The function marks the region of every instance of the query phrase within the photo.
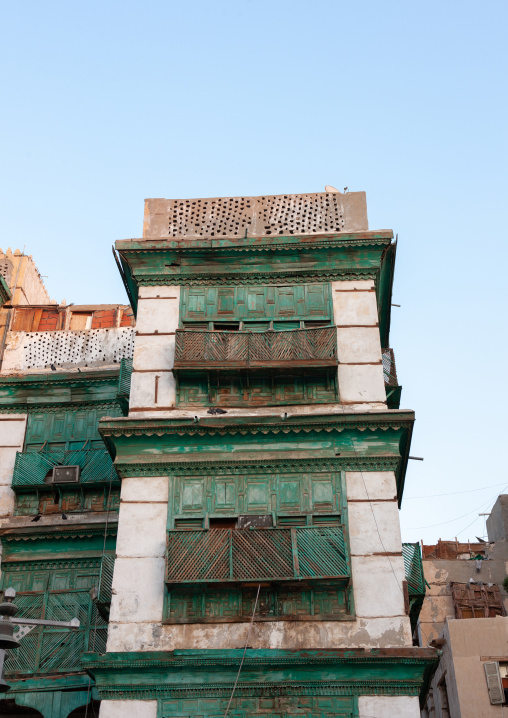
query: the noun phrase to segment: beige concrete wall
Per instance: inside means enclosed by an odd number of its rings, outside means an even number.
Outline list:
[[[508,660],[508,618],[498,618],[480,619],[452,619],[447,622],[441,634],[445,641],[442,647],[443,654],[440,663],[431,683],[427,701],[428,713],[436,718],[444,718],[440,698],[439,683],[445,683],[452,718],[508,718],[508,706],[491,705],[489,698],[483,663],[490,660]],[[434,715],[429,709],[434,706]]]
[[[176,403],[176,385],[173,373],[175,346],[175,332],[178,327],[179,319],[180,287],[176,286],[140,287],[130,399],[130,412],[134,414],[143,409],[157,412],[172,409]]]
[[[386,402],[375,290],[373,281],[367,279],[361,281],[335,281],[331,283],[332,289],[334,320],[337,327],[338,359],[338,384],[341,404],[366,404]]]
[[[275,621],[255,623],[248,643],[255,648],[275,648],[284,649],[356,647],[391,647],[412,646],[409,619],[405,614],[402,587],[404,575],[399,524],[395,496],[395,475],[391,472],[349,472],[346,476],[350,517],[351,555],[356,619],[351,621]],[[113,585],[113,597],[107,651],[119,651],[224,648],[243,648],[249,629],[248,623],[162,625],[164,590],[164,556],[168,493],[168,478],[125,478],[122,484],[117,551]]]
[[[13,514],[14,508],[14,503],[15,495],[11,488],[14,466],[17,452],[22,451],[24,442],[27,416],[21,414],[17,415],[0,415],[0,517],[5,517]]]

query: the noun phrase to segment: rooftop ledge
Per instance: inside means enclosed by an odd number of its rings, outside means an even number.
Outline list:
[[[177,248],[181,250],[214,249],[226,249],[236,248],[245,250],[278,249],[307,246],[311,248],[317,245],[328,244],[332,246],[337,244],[354,246],[359,244],[386,243],[393,239],[393,230],[389,229],[365,230],[354,232],[331,232],[312,234],[292,235],[288,233],[277,235],[243,236],[199,237],[191,238],[185,235],[173,237],[163,236],[117,240],[115,244],[117,250],[124,250],[170,249]]]

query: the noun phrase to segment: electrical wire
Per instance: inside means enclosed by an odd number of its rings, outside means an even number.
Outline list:
[[[476,511],[486,506],[487,506],[495,500],[499,494],[503,492],[508,487],[507,483],[502,490],[492,498],[478,506],[471,511],[465,514],[450,520],[443,522],[431,525],[422,526],[414,527],[404,527],[408,530],[413,530],[430,528],[445,525],[461,519],[462,518],[469,516]],[[472,524],[470,524],[464,529],[459,533],[461,533],[468,528]]]
[[[404,497],[404,501],[418,499],[423,499],[447,496],[477,492],[481,491],[498,486],[502,486],[504,482],[500,482],[500,483],[493,485],[486,486],[479,489],[470,490],[455,492],[439,494],[431,495],[420,496],[410,497]]]
[[[242,657],[238,672],[236,678],[232,691],[224,716],[224,718],[227,718],[231,703],[236,690],[237,685],[243,665],[251,633],[255,615],[260,591],[261,585],[262,584],[258,584],[258,588],[257,593],[250,624]]]

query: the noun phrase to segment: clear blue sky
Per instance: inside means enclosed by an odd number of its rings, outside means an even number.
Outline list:
[[[210,2],[114,1],[60,2],[3,2],[1,17],[2,112],[0,246],[23,247],[34,256],[52,297],[78,303],[126,301],[111,254],[114,239],[141,236],[144,198],[248,195],[322,191],[326,184],[367,191],[371,229],[392,228],[400,235],[394,298],[392,340],[403,390],[402,407],[417,410],[412,454],[426,458],[409,466],[402,520],[404,540],[472,537],[483,534],[483,519],[475,518],[508,483],[506,464],[507,360],[506,287],[507,105],[506,2],[407,2],[245,0]],[[474,491],[440,498],[409,498],[460,491]]]

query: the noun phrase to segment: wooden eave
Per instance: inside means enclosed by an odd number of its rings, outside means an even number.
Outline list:
[[[392,287],[395,255],[392,229],[349,233],[334,233],[314,235],[303,235],[192,239],[184,238],[132,239],[116,241],[117,262],[128,296],[135,310],[140,286],[199,284],[203,285],[270,284],[329,281],[344,279],[371,279],[375,281],[378,300],[380,328],[383,346],[388,346]]]
[[[321,462],[338,470],[392,470],[396,472],[398,501],[401,502],[414,420],[414,412],[394,410],[368,413],[295,415],[233,416],[188,418],[140,419],[133,417],[123,417],[100,420],[99,431],[114,461],[115,469],[122,478],[126,476],[160,475],[169,471],[184,470],[201,472],[211,467],[217,471],[236,465],[262,472],[282,462],[295,464],[295,471],[301,463]],[[261,435],[272,442],[271,449],[267,444],[263,450],[244,445],[245,437]],[[304,446],[305,438],[309,433],[322,435],[322,448],[313,444],[311,451]],[[300,449],[292,449],[287,443],[288,437],[292,442],[296,437],[302,445]],[[335,449],[330,444],[329,437],[334,435]],[[224,447],[233,444],[234,450]],[[194,444],[199,438],[199,448]],[[179,443],[175,448],[175,437]]]
[[[42,410],[47,406],[75,403],[109,403],[118,401],[118,383],[120,368],[119,369],[92,371],[61,371],[36,374],[20,374],[0,375],[0,413],[20,412],[38,409]]]

